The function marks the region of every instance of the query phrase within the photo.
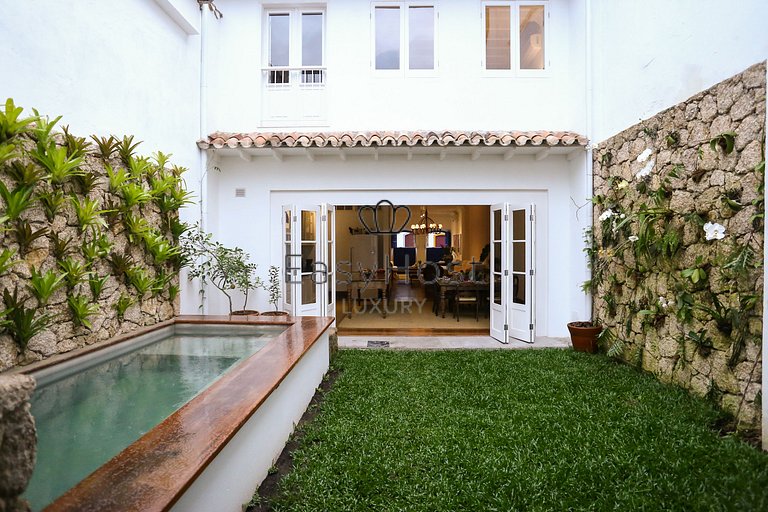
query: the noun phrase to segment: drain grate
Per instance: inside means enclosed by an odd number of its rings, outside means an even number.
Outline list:
[[[377,340],[369,340],[367,343],[367,348],[389,348],[390,344],[389,341]]]

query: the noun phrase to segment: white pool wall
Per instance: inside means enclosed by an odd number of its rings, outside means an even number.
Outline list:
[[[329,367],[329,335],[327,330],[303,356],[280,384],[197,478],[170,510],[177,512],[242,512],[244,504],[248,503],[262,481],[266,478],[269,468],[274,464],[306,409]]]

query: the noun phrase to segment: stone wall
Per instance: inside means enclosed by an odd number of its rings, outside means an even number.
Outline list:
[[[35,462],[36,446],[36,437],[34,421],[30,413],[29,401],[35,386],[33,378],[22,375],[0,376],[0,512],[29,511],[29,505],[19,497],[26,488],[31,478]]]
[[[31,190],[29,204],[16,218],[6,219],[0,231],[0,302],[0,309],[10,310],[9,302],[16,293],[15,317],[6,313],[4,328],[0,336],[0,371],[39,360],[171,318],[177,313],[178,271],[180,261],[174,254],[178,238],[178,205],[181,169],[170,165],[161,154],[151,159],[119,153],[117,146],[106,156],[92,140],[89,145],[73,136],[53,131],[48,140],[38,131],[46,122],[40,121],[6,141],[0,140],[0,158],[9,145],[13,146],[13,157],[0,162],[0,181],[11,194],[25,188]],[[66,159],[73,160],[79,153],[82,158],[79,166],[82,176],[54,179],[46,165],[35,152],[42,145],[48,145],[47,154],[53,154],[57,149],[66,150]],[[62,283],[48,299],[42,301],[32,286],[32,274],[64,277]],[[19,312],[30,315],[30,325],[39,324],[28,341],[16,332],[25,324]],[[42,232],[25,247],[19,240],[18,231],[28,227],[32,233]],[[92,308],[81,322],[72,299],[81,300],[81,307]],[[0,201],[0,218],[12,210],[9,199]],[[27,169],[29,183],[20,183],[20,169]],[[89,203],[96,214],[90,217],[77,209],[86,209]],[[50,205],[58,197],[60,205],[53,213]],[[162,179],[173,185],[163,189]],[[6,266],[3,262],[3,255],[9,255]],[[122,184],[116,176],[121,173],[124,178]]]
[[[765,111],[765,63],[761,63],[600,143],[594,153],[594,229],[588,239],[593,279],[585,285],[592,290],[595,316],[607,329],[600,340],[610,354],[654,373],[663,381],[677,384],[697,395],[707,396],[738,418],[739,428],[752,428],[760,423],[763,234]]]

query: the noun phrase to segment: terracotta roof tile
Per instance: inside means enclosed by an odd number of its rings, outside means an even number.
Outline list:
[[[486,132],[446,131],[439,132],[427,131],[394,132],[389,131],[364,132],[270,132],[236,133],[216,132],[197,142],[198,147],[202,149],[238,148],[317,147],[343,147],[430,146],[511,146],[541,145],[554,146],[588,145],[587,137],[571,132],[535,131],[522,132],[518,131],[490,131]]]

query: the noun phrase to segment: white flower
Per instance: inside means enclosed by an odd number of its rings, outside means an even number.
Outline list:
[[[645,162],[649,157],[652,153],[652,151],[650,148],[646,148],[637,158],[636,161],[639,162]]]
[[[659,306],[663,309],[667,309],[669,305],[669,303],[664,297],[661,296],[658,298],[658,302]]]
[[[635,242],[639,240],[639,237],[635,235],[632,235],[628,237],[628,240],[631,242]]]
[[[655,159],[651,159],[636,175],[635,174],[636,178],[640,179],[644,178],[650,174],[655,164]]]
[[[725,237],[725,227],[719,223],[715,223],[707,222],[703,227],[706,234],[706,240],[719,240]]]
[[[624,189],[628,187],[628,182],[625,180],[621,180],[618,185],[617,187],[619,190]]]
[[[623,213],[619,215],[620,219],[625,219],[626,217],[627,216]]]
[[[599,216],[599,221],[604,221],[608,219],[614,215],[614,212],[610,209],[608,209]]]

